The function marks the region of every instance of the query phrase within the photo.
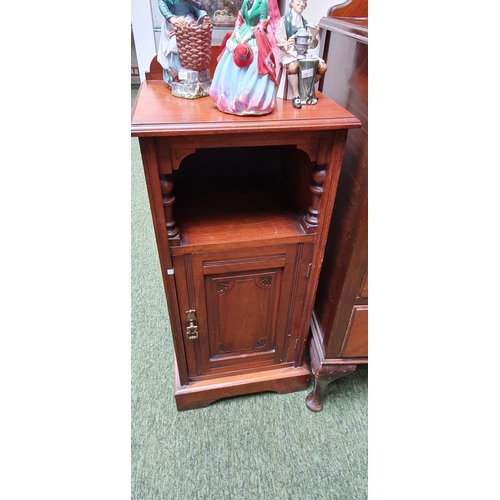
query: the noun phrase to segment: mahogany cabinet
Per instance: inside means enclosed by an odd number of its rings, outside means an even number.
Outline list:
[[[263,391],[288,392],[307,389],[310,374],[304,356],[314,301],[348,129],[362,126],[358,118],[320,93],[317,105],[295,110],[289,102],[278,100],[275,110],[270,115],[243,117],[221,113],[209,98],[191,100],[174,97],[160,77],[154,60],[153,69],[140,87],[132,115],[132,136],[139,138],[144,170],[163,278],[175,352],[175,397],[178,410],[203,407],[221,398]]]
[[[322,92],[356,115],[363,124],[362,128],[350,131],[347,141],[325,253],[324,261],[317,291],[311,328],[312,334],[310,344],[311,366],[316,385],[306,399],[307,407],[316,412],[322,409],[325,389],[330,382],[353,372],[359,364],[368,363],[368,25],[366,0],[354,0],[341,9],[331,9],[328,16],[321,19],[320,23],[323,33],[321,53],[328,65],[328,70],[321,83]]]

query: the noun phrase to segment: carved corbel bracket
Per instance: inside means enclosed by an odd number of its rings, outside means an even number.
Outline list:
[[[158,166],[160,174],[171,174],[174,170],[178,170],[183,159],[196,152],[196,148],[188,148],[182,145],[172,144],[164,138],[158,138],[155,140],[156,148],[156,155],[158,159]]]

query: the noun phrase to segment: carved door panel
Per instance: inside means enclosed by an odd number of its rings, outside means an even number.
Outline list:
[[[301,309],[307,276],[307,269],[311,258],[309,244],[292,245],[216,252],[203,252],[181,257],[183,263],[174,263],[176,270],[176,281],[186,279],[185,284],[177,287],[188,292],[179,294],[180,307],[186,311],[195,310],[198,331],[197,338],[189,338],[186,331],[184,337],[189,377],[203,377],[228,372],[248,371],[274,365],[293,362],[294,349],[290,348],[299,332],[294,331],[301,322],[294,319],[301,316]]]

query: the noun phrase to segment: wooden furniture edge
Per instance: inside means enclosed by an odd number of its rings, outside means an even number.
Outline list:
[[[236,396],[268,391],[283,394],[305,390],[309,386],[310,372],[305,360],[299,367],[281,367],[264,371],[239,375],[221,375],[220,377],[202,381],[192,382],[188,385],[182,386],[179,379],[177,360],[174,352],[174,395],[178,411],[202,408],[206,407],[218,400]],[[282,386],[285,380],[286,386]]]

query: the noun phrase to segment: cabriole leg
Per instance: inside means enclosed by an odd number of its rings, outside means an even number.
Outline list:
[[[322,409],[323,405],[324,394],[327,387],[333,381],[346,376],[354,372],[357,366],[358,365],[322,365],[318,371],[313,370],[314,382],[314,389],[306,398],[306,406],[312,411],[319,411]]]

